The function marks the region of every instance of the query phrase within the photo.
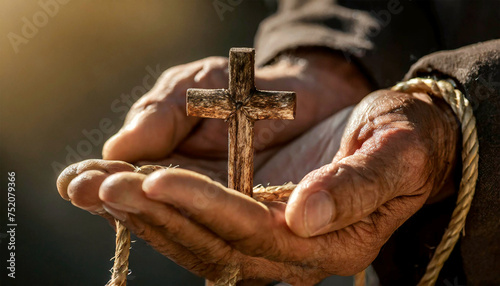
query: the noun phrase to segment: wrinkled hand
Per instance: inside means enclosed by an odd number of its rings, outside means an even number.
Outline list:
[[[274,202],[258,202],[197,173],[180,169],[161,170],[148,175],[132,173],[133,167],[125,162],[92,160],[72,165],[62,173],[57,183],[60,194],[77,206],[109,218],[109,213],[123,222],[128,228],[172,260],[197,274],[212,280],[218,279],[228,265],[238,268],[241,279],[264,278],[285,281],[294,285],[311,285],[332,274],[351,275],[365,268],[374,260],[382,246],[396,229],[427,201],[446,193],[445,181],[449,180],[454,163],[457,138],[457,126],[449,110],[440,103],[435,103],[425,94],[405,94],[382,90],[369,95],[354,110],[345,130],[340,149],[331,162],[307,175],[299,184],[287,204]],[[270,170],[281,164],[281,169],[303,168],[301,162],[307,161],[311,154],[321,154],[331,161],[332,155],[327,146],[333,139],[330,119],[326,121],[281,150],[282,154]]]
[[[227,176],[227,123],[219,119],[205,119],[186,116],[186,89],[191,88],[227,88],[228,83],[227,58],[211,57],[202,60],[168,69],[159,79],[154,88],[133,105],[127,116],[123,127],[118,133],[107,141],[103,149],[103,158],[110,160],[121,160],[129,162],[136,162],[146,160],[176,165],[215,177],[223,182]],[[255,145],[258,152],[255,171],[277,151],[273,147],[289,142],[327,117],[345,107],[359,102],[369,91],[368,83],[354,65],[349,63],[339,55],[319,50],[312,53],[308,51],[296,52],[296,56],[283,58],[272,65],[256,69],[255,82],[257,88],[263,90],[294,90],[297,94],[297,115],[294,121],[263,120],[255,123]]]

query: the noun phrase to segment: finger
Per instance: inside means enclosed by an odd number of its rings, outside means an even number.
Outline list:
[[[141,161],[137,162],[137,165],[152,164],[166,166],[179,166],[184,169],[196,172],[207,176],[227,186],[227,159],[203,159],[199,157],[193,156],[188,156],[177,153],[179,152],[174,152],[166,158],[159,161]]]
[[[286,265],[282,263],[272,262],[264,258],[246,256],[232,248],[219,236],[193,220],[194,216],[189,213],[189,206],[182,207],[182,212],[164,203],[148,198],[142,190],[144,175],[138,174],[123,173],[110,176],[101,186],[100,196],[103,201],[118,213],[117,217],[124,218],[124,224],[137,235],[145,240],[159,251],[196,274],[207,277],[212,280],[216,280],[225,274],[226,267],[231,266],[240,267],[240,275],[244,278],[266,277],[281,280],[291,276],[302,269],[302,265]],[[208,179],[194,173],[176,169],[170,169],[155,172],[146,179],[160,173],[187,173],[196,177]],[[200,182],[192,182],[194,177],[184,177],[184,188],[181,192],[187,192]],[[181,194],[175,185],[169,184],[165,191]],[[241,231],[237,227],[228,225],[235,232]],[[192,262],[196,258],[202,261],[197,264]],[[195,205],[200,206],[195,201]]]
[[[132,107],[121,130],[106,142],[103,151],[103,159],[117,159],[132,162],[142,159],[159,159],[170,153],[187,135],[201,119],[196,117],[186,117],[186,90],[193,87],[206,88],[211,87],[216,79],[225,76],[217,75],[210,71],[224,72],[218,67],[223,66],[227,67],[227,60],[223,58],[211,58],[168,69],[161,77],[153,89],[136,103]]]
[[[305,89],[299,89],[299,79],[296,78],[296,73],[288,75],[284,74],[285,67],[279,67],[275,66],[271,69],[257,69],[255,73],[255,84],[258,89],[267,90],[289,90],[294,87],[297,94],[297,101],[296,105],[298,110],[295,120],[260,120],[255,123],[255,130],[254,146],[257,151],[261,151],[268,148],[284,143],[297,136],[323,118],[316,118],[315,107],[311,104],[316,100],[307,100],[304,94],[311,90]],[[198,128],[194,130],[193,134],[181,143],[178,150],[184,153],[199,156],[213,158],[227,157],[228,140],[227,123],[222,120],[216,119],[210,119],[201,121]]]
[[[177,74],[176,78],[172,79],[172,86],[168,86],[164,90],[155,86],[152,91],[136,103],[133,106],[122,129],[105,143],[103,150],[103,158],[110,160],[121,160],[132,162],[142,159],[156,159],[167,155],[189,132],[199,120],[193,117],[189,119],[185,114],[185,101],[183,97],[194,75],[199,71],[200,67],[196,67],[191,69],[186,78],[180,78],[182,74]],[[165,94],[170,94],[166,98]]]
[[[127,228],[140,238],[145,241],[157,251],[179,265],[195,274],[199,276],[205,277],[211,280],[216,280],[221,274],[224,268],[224,265],[205,261],[189,249],[180,243],[178,243],[171,239],[173,235],[169,233],[168,229],[164,228],[162,224],[161,226],[152,225],[148,217],[144,219],[145,215],[140,215],[130,214],[124,223]],[[196,238],[200,241],[200,236]]]
[[[99,196],[106,206],[111,208],[118,219],[123,219],[125,224],[132,231],[152,245],[156,245],[162,248],[164,238],[175,242],[190,250],[195,255],[207,263],[214,263],[221,260],[221,258],[229,258],[232,250],[225,242],[206,229],[192,221],[185,215],[182,214],[176,209],[163,203],[147,198],[142,190],[143,181],[146,177],[145,175],[133,173],[122,173],[113,175],[107,178],[102,184],[99,192]],[[159,237],[158,233],[157,229],[164,229]],[[137,222],[135,218],[139,219]]]
[[[257,151],[286,143],[300,135],[328,117],[346,107],[356,103],[369,91],[364,83],[357,81],[353,75],[357,72],[352,64],[346,63],[343,59],[327,54],[321,55],[313,52],[314,55],[306,55],[303,61],[296,62],[284,59],[255,71],[255,83],[257,88],[263,90],[273,90],[294,91],[296,95],[296,114],[294,120],[263,120],[255,123],[255,147]],[[350,86],[355,86],[356,91]]]
[[[427,158],[424,148],[420,148],[421,144],[409,126],[396,122],[373,132],[368,139],[358,142],[350,138],[351,145],[358,145],[358,149],[348,145],[342,147],[334,162],[310,173],[300,183],[290,198],[286,211],[286,222],[295,234],[305,237],[323,234],[337,230],[352,224],[368,216],[389,200],[399,196],[420,196],[426,193],[429,186],[426,182],[429,175],[424,172]],[[347,150],[352,153],[341,154]]]
[[[187,138],[179,144],[177,151],[183,154],[204,158],[227,158],[228,138],[228,124],[224,120],[218,119],[212,119],[208,118],[201,121],[199,124]]]
[[[240,264],[244,275],[251,277],[259,277],[264,273],[268,273],[265,277],[284,279],[294,271],[304,271],[303,267],[309,269],[304,274],[319,273],[325,276],[327,267],[319,266],[329,262],[328,270],[343,273],[350,270],[344,263],[351,258],[344,247],[356,247],[355,243],[347,243],[337,235],[323,236],[305,239],[294,235],[286,227],[284,220],[284,206],[276,206],[268,208],[270,215],[259,210],[266,210],[266,206],[251,200],[247,203],[260,208],[245,207],[245,203],[238,203],[238,199],[248,199],[235,191],[225,190],[217,182],[212,186],[203,186],[209,179],[194,173],[178,169],[158,171],[148,176],[142,184],[142,189],[150,191],[140,192],[140,184],[143,177],[136,174],[127,178],[122,173],[111,176],[102,184],[101,198],[115,208],[130,212],[125,224],[133,231],[153,245],[158,245],[162,243],[151,227],[165,228],[164,237],[183,246],[206,263],[211,263],[209,272],[202,272],[211,279],[217,278],[220,264],[229,265],[233,263]],[[214,187],[224,191],[214,199],[213,194],[205,198],[197,196],[204,187]],[[369,263],[374,257],[360,254],[360,263]],[[169,201],[166,204],[150,199],[149,194],[162,201]],[[185,216],[167,204],[171,204],[184,211]],[[232,251],[224,240],[228,240],[231,245],[240,251]],[[132,221],[136,217],[146,223],[140,225]],[[154,191],[156,187],[164,189],[159,194]],[[205,199],[211,199],[210,204],[203,203]],[[170,198],[164,194],[169,192],[174,198]],[[232,198],[233,193],[237,195],[236,199]],[[241,253],[252,256],[242,256]]]
[[[105,210],[115,218],[119,220],[132,232],[138,237],[145,241],[157,251],[171,260],[176,263],[200,276],[206,275],[205,270],[215,268],[210,263],[206,263],[196,256],[188,249],[182,245],[173,241],[168,237],[170,236],[163,226],[153,225],[149,219],[142,219],[143,215],[136,215],[132,213],[127,213],[121,210],[116,209],[108,205],[104,205]]]
[[[95,170],[89,170],[91,171],[86,171],[79,175],[69,183],[68,190],[67,194],[72,204],[80,208],[88,211],[94,213],[100,213],[104,212],[101,201],[100,201],[98,196],[98,192],[100,184],[110,175],[104,172]]]
[[[380,250],[396,230],[408,219],[421,208],[425,201],[425,198],[421,196],[415,196],[411,197],[397,197],[387,202],[378,208],[375,212],[351,225],[330,233],[317,237],[327,239],[327,247],[322,251],[319,259],[327,257],[320,265],[323,270],[332,275],[350,276],[360,272],[371,264],[378,255]]]
[[[100,214],[114,224],[108,214],[119,220],[127,221],[127,227],[136,233],[138,236],[147,241],[160,252],[171,259],[176,262],[182,262],[183,266],[202,275],[201,270],[213,268],[213,266],[205,263],[183,246],[168,239],[160,222],[157,226],[144,221],[137,215],[130,215],[123,211],[112,207],[113,203],[103,204],[103,202],[99,197],[99,191],[101,187],[104,189],[103,194],[107,200],[115,200],[117,191],[123,188],[124,192],[133,187],[134,182],[138,182],[139,190],[145,175],[128,172],[123,172],[131,169],[129,164],[120,162],[109,162],[100,160],[84,161],[77,166],[66,169],[65,178],[73,177],[67,187],[67,196],[74,205],[91,212]],[[119,182],[110,192],[110,181]],[[165,212],[159,212],[153,207],[153,213],[161,216]],[[122,171],[117,177],[110,174],[117,171]],[[103,182],[111,176],[112,178],[103,185]],[[61,188],[66,182],[60,184]],[[144,207],[148,208],[151,206],[147,205]]]
[[[236,249],[244,254],[252,256],[261,256],[278,261],[307,259],[307,254],[311,249],[318,247],[313,239],[308,241],[292,234],[286,225],[284,219],[284,204],[279,204],[269,207],[233,190],[228,189],[204,176],[189,171],[178,169],[157,171],[144,181],[143,188],[148,198],[163,202],[184,210],[189,214],[191,219],[202,225],[228,242]]]
[[[86,199],[86,188],[79,184],[90,184],[92,189],[97,186],[97,181],[101,181],[105,174],[109,174],[126,171],[132,171],[136,168],[134,166],[125,162],[117,161],[93,160],[87,160],[70,165],[60,174],[57,180],[57,185],[58,191],[62,198],[69,200],[74,200],[79,203],[79,198]],[[75,182],[72,184],[73,190],[67,190],[71,182],[80,175],[83,176],[77,180],[81,183]],[[88,171],[94,171],[87,174],[83,174]],[[88,205],[83,200],[82,205]],[[96,182],[92,181],[96,178]],[[90,190],[88,194],[92,193]]]

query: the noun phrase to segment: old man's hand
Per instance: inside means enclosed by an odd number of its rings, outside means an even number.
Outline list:
[[[449,109],[439,101],[434,101],[424,93],[405,94],[382,89],[366,97],[354,110],[346,127],[339,150],[334,157],[327,152],[323,153],[331,162],[309,173],[298,185],[287,204],[276,202],[258,202],[197,173],[181,169],[160,170],[148,175],[133,173],[133,166],[119,161],[87,161],[73,165],[64,171],[58,181],[59,193],[77,206],[108,218],[112,215],[166,256],[195,273],[213,280],[236,269],[240,279],[263,278],[284,281],[296,285],[310,285],[332,274],[349,275],[364,269],[374,260],[382,246],[396,229],[427,201],[437,200],[452,191],[450,175],[455,162],[457,135],[457,125]],[[295,152],[277,153],[267,161],[276,178],[286,168],[298,168],[311,157],[298,151],[315,149],[319,153],[318,141],[328,142],[328,136],[318,140],[318,135],[330,134],[329,124],[322,124],[297,140]]]
[[[228,83],[227,58],[217,57],[210,57],[198,61],[170,68],[163,73],[153,88],[133,105],[126,118],[124,125],[118,133],[107,141],[103,149],[103,158],[110,160],[121,160],[129,162],[136,162],[142,160],[160,160],[167,159],[174,154],[181,154],[189,157],[219,159],[227,160],[227,123],[219,119],[204,119],[186,116],[186,89],[191,88],[227,88]],[[281,121],[269,120],[257,122],[255,126],[255,146],[261,151],[289,142],[321,121],[345,107],[356,104],[370,91],[368,82],[354,64],[347,62],[343,56],[320,50],[308,51],[296,51],[294,56],[280,58],[273,64],[255,70],[255,83],[257,88],[263,90],[294,90],[297,95],[297,115],[294,121]],[[271,137],[268,131],[272,131]]]

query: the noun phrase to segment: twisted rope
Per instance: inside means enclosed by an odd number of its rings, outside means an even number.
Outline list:
[[[433,96],[441,98],[447,102],[458,118],[461,124],[462,140],[462,177],[455,208],[448,226],[432,258],[427,267],[426,272],[417,285],[434,285],[445,262],[448,258],[457,242],[461,233],[465,234],[464,229],[467,215],[469,211],[474,194],[478,173],[478,162],[479,158],[478,153],[479,146],[476,128],[476,122],[472,108],[468,101],[460,91],[454,88],[452,84],[443,80],[437,81],[430,79],[415,78],[408,81],[396,85],[392,89],[396,91],[409,92],[425,92]]]
[[[114,259],[114,264],[112,270],[112,277],[105,286],[125,286],[127,278],[128,272],[128,259],[129,257],[131,240],[130,239],[130,232],[119,220],[115,219],[116,231],[116,243],[115,256],[111,259]]]
[[[126,286],[127,282],[127,276],[129,272],[128,263],[129,256],[130,252],[131,241],[130,236],[130,231],[119,220],[115,219],[116,233],[116,239],[115,256],[113,257],[114,261],[113,268],[111,269],[112,277],[105,286]],[[148,165],[144,166],[138,167],[134,170],[135,173],[148,174],[152,173],[156,170],[168,168],[168,167]]]
[[[445,262],[448,258],[457,242],[460,234],[464,232],[466,217],[469,211],[473,197],[478,173],[478,150],[479,146],[476,128],[476,122],[470,104],[460,91],[454,88],[452,84],[446,81],[437,81],[429,79],[416,78],[396,85],[392,89],[396,91],[407,92],[423,92],[441,98],[449,104],[461,123],[462,139],[462,178],[455,208],[448,226],[423,276],[418,285],[434,285]],[[106,286],[126,286],[126,277],[128,273],[128,261],[130,245],[130,233],[122,223],[116,219],[117,234],[116,239],[115,259],[112,273],[112,277]],[[287,202],[296,185],[291,183],[280,186],[255,186],[253,192],[253,198],[259,201],[276,201]],[[239,272],[236,268],[228,272],[228,277],[219,280],[216,284],[221,285],[235,285],[235,278]],[[148,165],[137,168],[135,172],[146,174],[165,167]],[[365,285],[365,270],[355,275],[355,285]]]

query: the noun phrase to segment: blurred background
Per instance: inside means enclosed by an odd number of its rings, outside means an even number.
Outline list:
[[[100,158],[103,143],[121,127],[125,115],[131,104],[151,88],[162,71],[170,67],[210,56],[227,56],[231,47],[251,47],[259,22],[276,10],[276,2],[272,0],[183,0],[114,1],[46,0],[32,1],[0,0],[0,155],[1,213],[0,236],[1,270],[0,285],[103,285],[109,280],[114,252],[114,231],[105,220],[74,207],[58,195],[55,179],[66,166],[85,159]],[[156,252],[143,241],[134,237],[131,251],[129,285],[203,285],[205,280],[190,273]],[[16,172],[16,279],[7,278],[7,194],[8,172]],[[334,285],[350,285],[352,280],[347,277],[334,279]],[[332,278],[321,285],[333,283]]]
[[[80,210],[61,198],[57,192],[55,182],[60,171],[69,164],[88,158],[100,158],[103,143],[121,126],[126,111],[135,100],[150,89],[161,72],[170,67],[213,55],[226,56],[232,46],[251,46],[260,21],[276,9],[274,2],[258,1],[197,0],[115,1],[44,0],[34,1],[0,0],[0,99],[1,221],[0,230],[1,272],[0,285],[104,285],[109,278],[114,250],[114,231],[103,219]],[[136,240],[131,251],[129,285],[203,285],[203,279],[195,276],[154,251],[144,241]],[[6,279],[7,242],[8,238],[6,234],[7,171],[16,171],[16,279]],[[221,3],[230,7],[222,13],[213,6]]]
[[[103,143],[119,129],[130,106],[152,87],[159,75],[167,68],[211,56],[227,56],[231,47],[251,47],[259,23],[277,9],[276,0],[0,0],[0,269],[0,285],[103,285],[109,280],[114,252],[115,233],[105,220],[74,207],[59,196],[56,187],[57,176],[66,166],[85,159],[100,158]],[[203,285],[205,280],[190,273],[156,252],[143,241],[133,237],[130,261],[131,272],[128,285]],[[8,172],[15,172],[16,184],[16,279],[7,278],[8,241],[7,228],[7,200]],[[320,285],[352,285],[352,278],[328,278]],[[405,68],[421,56],[413,48],[403,49],[409,58],[401,61]],[[475,21],[473,26],[496,33],[487,22]],[[440,3],[452,10],[452,1]],[[463,33],[474,38],[474,33]],[[421,22],[415,28],[421,30]],[[452,34],[447,39],[454,39]]]

